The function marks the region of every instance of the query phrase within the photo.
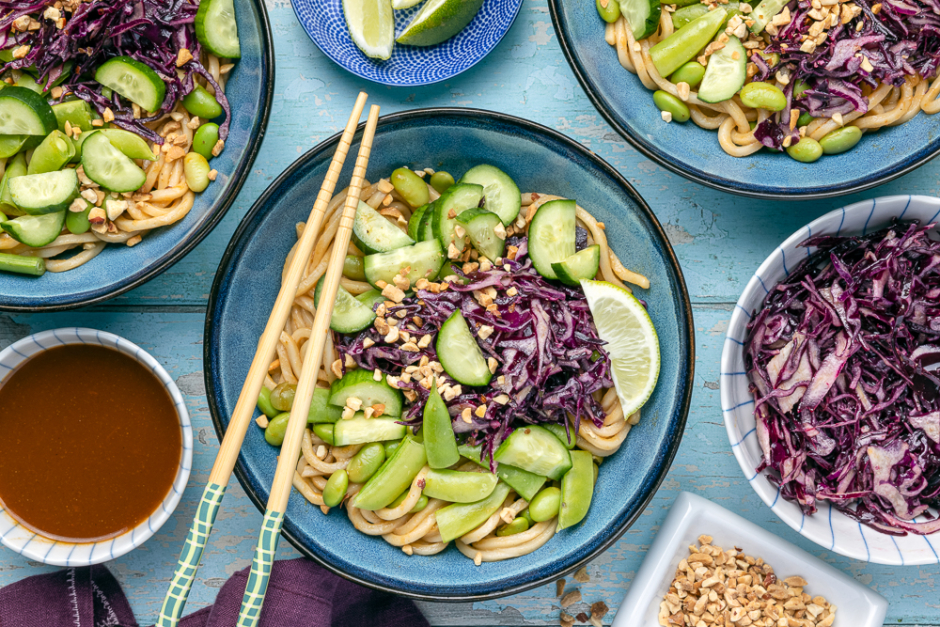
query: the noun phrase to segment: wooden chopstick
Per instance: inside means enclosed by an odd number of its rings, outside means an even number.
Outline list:
[[[282,284],[233,412],[191,527],[183,548],[155,627],[176,627],[180,619],[205,547],[247,431],[270,363],[274,359],[278,340],[288,318],[298,288],[317,238],[328,205],[332,197],[367,99],[367,94],[360,92],[336,150],[297,247],[294,257]],[[323,302],[334,302],[336,286]]]
[[[313,394],[322,362],[324,348],[330,333],[330,323],[363,183],[365,176],[379,115],[379,106],[372,105],[363,134],[358,155],[325,275],[320,299],[310,336],[306,344],[302,370],[299,376],[285,437],[281,448],[277,466],[237,623],[237,627],[255,627],[258,623],[267,588],[292,484]]]

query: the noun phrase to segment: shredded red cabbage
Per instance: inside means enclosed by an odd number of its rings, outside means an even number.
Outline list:
[[[764,455],[758,471],[765,470],[787,500],[797,503],[807,515],[815,512],[819,501],[827,501],[848,516],[885,533],[902,536],[907,532],[925,535],[940,531],[940,519],[930,513],[940,507],[940,376],[936,369],[940,362],[940,243],[927,237],[934,224],[923,227],[915,223],[897,223],[886,229],[860,237],[817,236],[801,245],[818,249],[771,290],[750,323],[745,344],[745,363],[755,404],[758,439]]]
[[[484,388],[462,387],[462,394],[447,403],[456,433],[470,433],[472,442],[483,444],[485,454],[490,455],[516,424],[565,423],[567,415],[573,416],[575,434],[582,418],[601,426],[606,414],[592,395],[599,390],[613,387],[609,358],[597,333],[584,293],[578,288],[549,284],[534,269],[526,254],[526,238],[511,238],[508,242],[520,248],[515,261],[505,260],[503,266],[464,274],[456,270],[466,284],[455,283],[440,293],[418,290],[390,312],[404,309],[407,313],[400,326],[417,338],[430,333],[434,339],[441,325],[459,308],[476,333],[481,324],[493,327],[495,333],[484,339],[476,337],[485,357],[495,358],[499,365],[490,385]],[[352,356],[359,368],[375,369],[396,376],[407,366],[416,364],[424,357],[437,362],[434,340],[418,352],[409,352],[385,343],[375,327],[353,335],[334,334],[334,342],[340,354]],[[418,396],[403,415],[403,423],[418,427],[429,392],[414,381],[398,383],[401,389],[413,390]],[[495,289],[498,315],[482,307],[473,293],[491,287]],[[474,408],[485,402],[488,411],[482,418],[472,415],[470,424],[458,417],[466,407]],[[504,405],[494,401],[495,397],[506,394],[510,400]],[[424,324],[420,328],[412,322],[412,316],[419,316]],[[365,347],[366,338],[375,343]],[[443,375],[449,384],[457,383]],[[514,287],[514,295],[506,293]]]
[[[0,71],[33,68],[47,90],[65,73],[71,71],[61,85],[64,89],[63,98],[70,93],[88,102],[101,114],[109,107],[114,115],[113,124],[136,133],[155,143],[162,144],[164,139],[145,125],[173,109],[177,102],[194,88],[193,74],[200,74],[215,88],[216,97],[226,114],[226,119],[219,129],[220,139],[227,138],[231,113],[225,95],[199,60],[200,50],[193,23],[199,5],[188,0],[120,0],[66,1],[60,15],[66,19],[65,27],[60,30],[53,19],[44,17],[45,9],[54,5],[55,1],[0,0],[0,49],[10,49],[25,45],[31,46],[24,58],[5,63]],[[92,80],[96,68],[109,59],[121,55],[129,56],[151,67],[166,84],[166,96],[159,111],[152,117],[134,119],[132,103],[115,93],[108,99],[103,94],[103,86]],[[40,29],[22,32],[11,28],[13,23],[24,15],[39,21]],[[178,69],[176,64],[179,52],[184,48],[189,50],[194,57]]]
[[[812,38],[811,26],[818,21],[813,16],[814,9],[808,0],[792,0],[788,6],[792,19],[771,37],[766,53],[779,53],[780,61],[771,68],[756,51],[749,59],[757,65],[758,72],[754,79],[763,81],[782,69],[790,75],[787,96],[792,97],[794,85],[801,84],[807,90],[792,98],[791,106],[761,123],[755,130],[755,137],[766,146],[778,149],[783,148],[783,138],[794,135],[789,126],[789,112],[792,106],[815,117],[831,117],[835,114],[864,113],[868,111],[868,100],[861,90],[865,84],[873,88],[883,83],[899,86],[909,77],[918,75],[926,79],[935,76],[940,65],[940,0],[884,0],[875,14],[870,0],[856,0],[861,13],[845,24],[840,23],[830,29],[824,41],[809,52],[801,51],[805,37]]]

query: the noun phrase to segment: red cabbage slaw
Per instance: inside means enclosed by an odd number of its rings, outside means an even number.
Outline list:
[[[487,338],[475,337],[485,356],[497,359],[500,374],[485,388],[462,387],[462,393],[447,403],[450,415],[457,418],[463,410],[485,403],[487,410],[483,418],[473,414],[469,423],[459,419],[453,422],[456,433],[471,433],[471,442],[482,444],[484,455],[491,455],[517,424],[558,423],[577,430],[582,418],[602,427],[605,413],[592,393],[613,387],[610,360],[598,335],[582,289],[549,283],[531,266],[524,237],[512,237],[506,242],[519,248],[515,260],[504,259],[503,265],[464,274],[458,267],[454,271],[466,284],[454,283],[440,294],[421,289],[389,312],[407,311],[406,321],[419,315],[424,325],[407,329],[414,335],[435,334],[454,311],[459,308],[477,335],[480,325],[492,326],[495,332]],[[398,374],[406,366],[417,364],[424,357],[437,362],[434,342],[414,353],[383,343],[381,335],[373,326],[355,335],[334,334],[335,344],[342,357],[351,356],[359,368],[378,369],[387,374]],[[418,396],[403,415],[403,423],[418,428],[422,422],[421,411],[430,393],[415,381],[398,383],[399,388],[414,391]],[[474,298],[474,292],[494,288],[497,313],[489,311]],[[503,394],[510,398],[504,405],[493,400]],[[569,414],[575,418],[572,426],[566,419]],[[444,374],[448,384],[456,383]],[[366,338],[375,343],[366,347]]]
[[[43,17],[45,10],[56,3],[51,0],[0,0],[0,49],[11,49],[26,45],[30,49],[24,57],[4,64],[0,71],[34,69],[40,82],[47,90],[67,72],[67,76],[60,84],[63,88],[62,98],[70,94],[88,102],[101,114],[109,107],[114,115],[113,124],[142,136],[151,142],[162,144],[165,140],[145,125],[172,110],[177,101],[194,89],[194,74],[200,74],[215,89],[216,97],[226,114],[226,119],[219,129],[220,139],[227,139],[231,112],[226,97],[209,72],[199,61],[201,49],[195,34],[194,20],[199,4],[186,0],[117,0],[85,2],[64,2],[61,14],[66,20],[64,28],[59,29],[54,20]],[[129,56],[153,69],[166,84],[166,95],[161,107],[153,116],[135,119],[132,104],[115,93],[106,98],[104,87],[91,78],[98,66],[114,56]],[[39,29],[22,31],[11,27],[23,15],[39,21]],[[178,68],[177,59],[181,49],[188,49],[194,57]]]
[[[872,88],[884,83],[900,87],[911,75],[927,79],[935,76],[940,65],[940,0],[854,0],[843,7],[856,6],[860,13],[845,24],[840,22],[829,30],[826,39],[808,52],[801,50],[804,38],[813,36],[812,25],[817,22],[812,16],[816,10],[808,0],[793,0],[788,6],[792,19],[771,37],[765,53],[779,53],[779,62],[771,66],[764,56],[754,53],[750,60],[757,65],[758,72],[754,80],[763,81],[782,70],[791,78],[785,87],[788,107],[756,126],[755,137],[767,147],[780,149],[788,135],[795,144],[799,139],[798,129],[790,124],[791,109],[807,112],[814,117],[831,117],[836,114],[864,113],[868,112],[868,100],[862,91],[865,84]]]
[[[860,237],[816,236],[800,244],[816,250],[770,291],[748,325],[744,348],[745,364],[755,402],[756,433],[764,456],[757,470],[765,471],[785,499],[798,504],[806,514],[815,514],[819,501],[827,501],[851,518],[890,535],[929,534],[940,531],[940,519],[932,514],[940,505],[940,378],[934,368],[940,363],[940,244],[926,235],[935,226],[913,223],[900,223]]]

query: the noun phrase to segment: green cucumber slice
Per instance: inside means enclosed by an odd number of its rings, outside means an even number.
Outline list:
[[[465,319],[460,311],[456,310],[445,322],[441,327],[436,342],[436,349],[440,362],[446,373],[463,385],[474,386],[483,386],[489,383],[492,376],[482,352]]]
[[[91,106],[85,101],[78,99],[59,103],[51,106],[52,110],[56,117],[59,130],[64,133],[66,121],[72,128],[79,127],[84,133],[93,130],[92,122],[94,115]]]
[[[355,299],[367,307],[368,307],[370,311],[375,311],[375,305],[386,300],[386,299],[381,293],[381,292],[375,289],[371,289],[355,297]]]
[[[353,500],[353,506],[361,509],[374,510],[380,509],[392,503],[401,493],[405,491],[423,467],[427,460],[424,445],[409,437],[405,437],[392,455],[378,471],[367,482]]]
[[[576,238],[576,202],[572,200],[554,200],[541,205],[536,212],[530,224],[528,236],[528,253],[536,270],[546,279],[558,279],[552,267],[553,263],[560,262],[575,254]]]
[[[620,10],[630,28],[635,40],[639,41],[648,37],[657,31],[662,11],[660,0],[620,0]]]
[[[330,322],[330,328],[339,333],[356,333],[371,326],[376,316],[370,307],[355,298],[344,288],[340,285],[337,290],[335,303]],[[314,301],[315,307],[319,308],[320,296],[325,280],[321,279],[317,284],[314,294]]]
[[[573,286],[580,286],[580,279],[594,279],[599,269],[600,253],[600,245],[592,245],[559,262],[552,263],[552,269],[563,283]]]
[[[379,381],[375,381],[373,377],[373,371],[357,369],[346,372],[344,377],[333,382],[330,389],[330,404],[341,407],[345,406],[348,398],[353,397],[362,401],[362,407],[368,407],[377,404],[381,404],[385,406],[382,416],[399,417],[402,411],[403,397],[401,391],[391,387],[384,377]]]
[[[27,215],[0,223],[0,227],[18,241],[28,246],[35,247],[46,246],[58,237],[65,222],[65,210],[41,215]]]
[[[474,167],[467,171],[459,182],[480,185],[484,187],[485,208],[499,216],[504,225],[508,226],[516,219],[521,208],[521,194],[517,185],[506,173],[491,165],[482,164]]]
[[[139,106],[147,112],[154,112],[160,109],[166,95],[166,85],[157,73],[147,65],[127,56],[119,56],[111,59],[100,66],[95,73],[95,81],[111,89]]]
[[[237,25],[233,0],[201,0],[194,22],[195,31],[197,38],[209,51],[218,56],[230,59],[240,59],[240,48]]]
[[[789,0],[763,0],[756,6],[748,17],[754,21],[750,28],[751,32],[757,34],[761,33],[768,23],[788,4]]]
[[[497,476],[514,490],[523,498],[530,502],[546,482],[546,478],[504,463],[498,463],[496,471]],[[484,468],[489,468],[489,463],[481,460],[481,446],[470,446],[465,444],[458,447],[459,454]]]
[[[465,241],[463,237],[458,237],[455,232],[456,222],[455,217],[467,209],[479,207],[480,203],[484,197],[484,189],[481,185],[471,184],[455,184],[446,191],[435,203],[435,207],[431,220],[434,236],[440,240],[443,250],[447,253],[451,244],[461,251],[465,246]]]
[[[438,391],[436,385],[433,385],[423,413],[422,431],[426,448],[429,466],[434,469],[447,468],[458,462],[460,457],[452,424],[452,419],[445,404]]]
[[[441,469],[431,469],[426,476],[423,493],[430,498],[441,499],[453,503],[471,503],[479,501],[489,496],[497,486],[499,479],[495,474]]]
[[[499,238],[496,232],[497,226],[503,228],[503,223],[499,215],[486,209],[476,208],[464,211],[457,217],[457,221],[465,228],[466,233],[475,249],[481,254],[492,261],[502,257],[505,249],[505,230],[503,230],[504,238]]]
[[[505,463],[553,480],[560,480],[572,465],[571,458],[568,450],[554,434],[544,428],[534,425],[516,428],[499,447],[494,456],[495,460],[500,463]]]
[[[0,135],[22,135],[45,136],[57,128],[58,124],[52,109],[44,97],[27,88],[14,86],[3,89],[0,93]]]
[[[0,158],[8,158],[17,154],[23,147],[26,142],[30,137],[26,135],[2,135],[0,138]]]
[[[419,233],[424,233],[421,229],[421,222],[424,216],[431,204],[429,203],[421,206],[414,210],[408,224],[407,234],[412,240],[417,241],[422,239]]]
[[[313,424],[330,423],[335,423],[341,419],[343,409],[329,404],[330,390],[325,388],[316,388],[312,396],[311,403],[308,413],[308,422]]]
[[[356,212],[353,228],[353,236],[356,244],[364,253],[369,254],[387,252],[412,245],[415,241],[395,225],[366,203],[359,200]]]
[[[343,446],[402,439],[406,434],[407,427],[396,422],[399,418],[365,418],[364,413],[358,412],[350,419],[341,419],[334,423],[334,445]]]
[[[81,161],[85,174],[92,180],[104,188],[116,192],[133,192],[140,188],[146,180],[146,173],[123,153],[112,145],[107,136],[100,132],[96,132],[86,139],[81,145],[82,155]]]
[[[577,433],[569,421],[569,428],[567,431],[565,425],[556,423],[539,425],[554,434],[569,451],[574,449],[577,443]]]
[[[11,197],[15,205],[30,215],[41,215],[65,210],[78,195],[79,189],[79,182],[76,171],[72,169],[65,169],[52,172],[28,175],[15,178],[10,181],[10,187]]]
[[[432,219],[435,213],[436,201],[430,204],[422,217],[417,231],[419,235],[418,239],[422,241],[428,241],[436,239],[434,235],[433,228]]]
[[[698,92],[698,98],[704,102],[715,103],[731,99],[744,85],[747,74],[747,52],[738,38],[731,36],[723,48],[714,53],[709,57],[704,76]]]
[[[510,492],[509,486],[500,482],[489,496],[474,503],[448,505],[435,512],[435,517],[443,542],[449,542],[458,538],[478,527],[495,513],[499,511]]]
[[[412,268],[405,276],[413,285],[420,278],[432,280],[437,276],[444,262],[444,252],[439,240],[433,239],[388,252],[369,255],[364,258],[364,269],[367,281],[374,287],[378,287],[378,282],[383,281],[388,284],[393,284],[393,280],[403,268]]]

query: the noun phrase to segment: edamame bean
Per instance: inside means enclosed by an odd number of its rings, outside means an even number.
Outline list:
[[[531,516],[527,507],[517,516],[526,519],[530,527],[534,525],[535,523]]]
[[[430,179],[430,183],[433,188],[440,193],[442,193],[450,187],[454,185],[455,181],[452,175],[444,171],[440,171],[433,174]]]
[[[815,140],[809,137],[804,137],[796,144],[792,145],[786,149],[788,154],[795,160],[805,163],[811,163],[816,161],[822,156],[823,152],[822,146]]]
[[[659,90],[653,93],[653,99],[656,106],[662,111],[670,113],[673,121],[681,123],[687,122],[691,116],[690,110],[680,99],[665,91]]]
[[[815,118],[811,114],[807,112],[800,113],[797,123],[797,127],[801,127],[809,125]]]
[[[324,504],[330,507],[335,507],[339,505],[345,496],[349,483],[349,478],[346,470],[341,469],[331,475],[323,489],[323,496]]]
[[[603,20],[608,23],[613,23],[617,21],[621,14],[619,3],[617,0],[596,0],[596,6],[598,13]]]
[[[343,271],[343,275],[350,279],[360,281],[365,280],[364,265],[363,257],[352,255],[347,255],[344,261]]]
[[[270,418],[277,416],[279,412],[271,403],[271,390],[266,387],[262,387],[259,393],[259,396],[257,402],[257,407],[262,413]]]
[[[401,444],[401,440],[396,440],[392,441],[388,441],[384,443],[385,455],[387,459],[391,457]]]
[[[214,123],[207,123],[200,126],[197,130],[194,135],[192,150],[200,154],[208,160],[213,157],[212,151],[219,139],[219,126]]]
[[[530,516],[534,522],[542,522],[550,519],[558,515],[561,499],[561,492],[559,488],[553,486],[544,489],[537,494],[532,500],[529,505],[529,512]]]
[[[773,111],[781,111],[786,107],[787,101],[785,94],[778,88],[770,83],[758,82],[753,82],[744,86],[739,93],[742,102],[747,106],[753,108],[758,108]]]
[[[771,68],[777,65],[780,61],[780,55],[777,53],[768,53],[764,51],[757,51],[757,53]]]
[[[284,440],[290,416],[290,412],[285,412],[279,414],[269,421],[268,425],[265,430],[264,436],[266,441],[271,445],[276,447],[280,447]]]
[[[275,387],[270,396],[271,403],[274,408],[282,412],[290,411],[296,391],[296,384],[282,382]]]
[[[686,63],[673,73],[670,79],[675,85],[683,81],[693,88],[697,87],[701,82],[705,73],[705,67],[696,61],[691,61]]]
[[[396,190],[412,208],[416,208],[429,203],[429,193],[426,183],[409,168],[403,167],[393,171],[390,177],[390,181]]]
[[[211,169],[208,162],[205,157],[197,152],[190,152],[184,156],[184,174],[186,182],[190,189],[197,193],[205,190],[208,186],[210,182],[208,174]]]
[[[511,522],[497,529],[496,534],[497,536],[502,537],[514,535],[528,530],[529,526],[528,522],[525,518],[517,517]]]
[[[90,228],[90,223],[88,219],[89,214],[94,205],[86,202],[86,207],[84,211],[80,212],[67,211],[66,216],[66,226],[71,233],[76,235],[86,233]]]
[[[184,106],[190,113],[203,119],[212,119],[222,114],[223,110],[217,99],[203,87],[197,84],[191,92],[183,97],[182,101]]]
[[[347,472],[351,481],[355,483],[365,483],[379,469],[386,459],[384,447],[379,443],[371,443],[364,446],[351,460],[347,468]]]
[[[314,434],[331,446],[334,445],[334,425],[331,423],[323,423],[321,424],[315,424],[313,428]]]
[[[798,78],[794,84],[793,95],[794,98],[800,98],[806,90],[807,91],[810,87],[807,82]]]
[[[857,126],[851,125],[833,131],[824,136],[819,142],[824,154],[830,155],[841,154],[853,148],[861,140],[862,132]]]
[[[422,510],[427,506],[428,498],[426,495],[422,494],[421,495],[413,507],[408,513],[416,513]],[[406,490],[388,506],[389,509],[393,509],[401,504],[407,497],[410,491]]]

